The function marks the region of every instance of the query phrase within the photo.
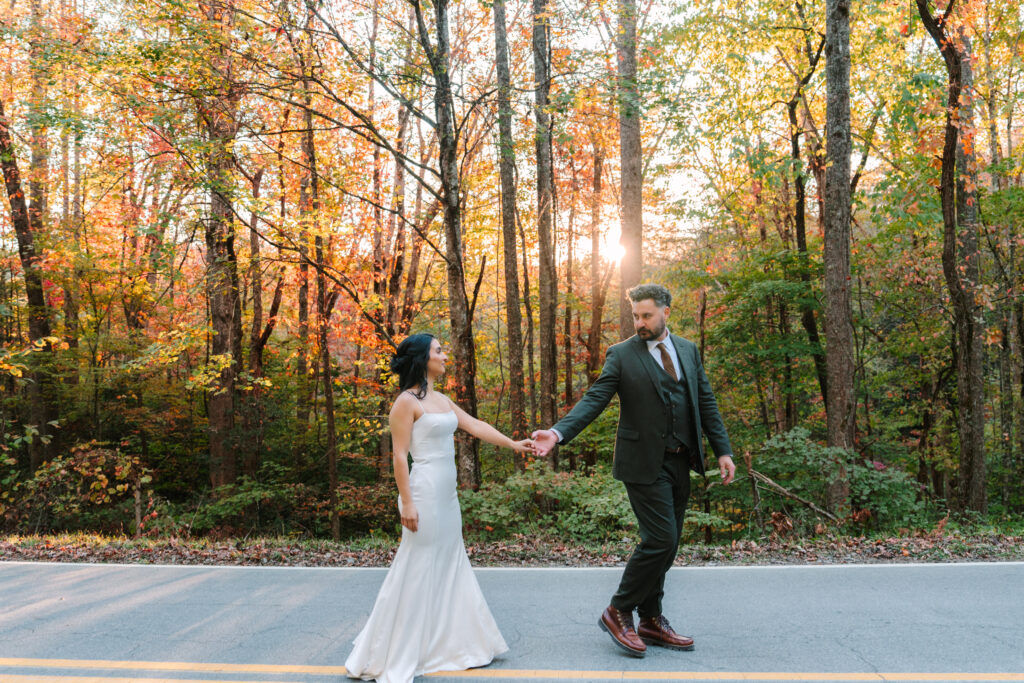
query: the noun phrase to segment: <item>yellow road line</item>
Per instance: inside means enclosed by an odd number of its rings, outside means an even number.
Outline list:
[[[13,658],[0,658],[0,667],[20,668],[98,669],[129,670],[185,671],[193,671],[213,673],[295,673],[344,676],[347,670],[342,666],[277,665],[210,663],[97,660],[47,659]]]
[[[1004,681],[1024,681],[1024,673],[873,673],[789,672],[711,672],[601,671],[529,670],[473,669],[473,670],[427,674],[434,677],[478,678],[594,680],[691,681],[726,680],[765,681]]]
[[[10,675],[0,674],[0,683],[282,683],[277,681],[270,682],[266,681],[240,681],[233,679],[204,680],[198,679],[137,678],[125,678],[94,676],[49,676],[27,675]]]
[[[437,672],[426,676],[477,679],[524,679],[654,681],[708,681],[727,680],[760,681],[1024,681],[1024,673],[939,673],[905,672],[882,673],[854,672],[739,672],[568,670],[554,669],[498,669],[482,668],[452,672]],[[266,674],[307,674],[325,676],[345,676],[346,668],[339,666],[327,666],[174,662],[13,658],[0,658],[0,668],[27,668],[197,672],[231,674],[249,673]],[[183,679],[132,678],[69,676],[31,676],[0,673],[0,683],[44,682],[66,680],[76,683],[121,683],[144,680],[148,683],[180,683]],[[214,683],[191,679],[189,683]],[[256,682],[232,681],[232,683],[252,683]]]

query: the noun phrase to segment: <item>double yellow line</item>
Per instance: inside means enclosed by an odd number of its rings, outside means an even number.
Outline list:
[[[588,681],[853,681],[1024,681],[1024,673],[925,673],[903,672],[892,673],[768,672],[690,672],[618,671],[604,670],[580,671],[549,669],[497,669],[486,668],[452,672],[441,672],[427,676],[454,678],[483,679],[544,679]],[[341,666],[246,664],[97,660],[0,658],[0,668],[15,669],[80,670],[179,672],[223,674],[273,674],[277,675],[298,674],[329,677],[345,677],[346,669]],[[0,683],[49,683],[61,681],[72,683],[268,683],[264,681],[243,681],[236,679],[219,679],[215,680],[68,675],[43,675],[7,674],[0,672]]]

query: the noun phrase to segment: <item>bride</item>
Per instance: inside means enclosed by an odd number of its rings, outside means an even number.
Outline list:
[[[508,649],[481,592],[470,565],[462,538],[460,506],[457,499],[453,436],[457,427],[482,440],[523,453],[533,453],[532,440],[514,441],[490,425],[467,414],[444,395],[434,391],[434,383],[443,373],[447,357],[437,339],[428,334],[415,334],[403,340],[391,362],[391,371],[398,375],[401,392],[392,405],[389,418],[393,449],[394,474],[399,494],[399,510],[403,527],[401,542],[366,624],[354,642],[354,649],[345,664],[348,677],[387,683],[408,683],[415,675],[483,666]],[[407,461],[408,453],[414,458],[411,473]]]

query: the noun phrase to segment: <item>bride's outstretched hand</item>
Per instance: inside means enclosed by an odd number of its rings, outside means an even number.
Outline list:
[[[513,449],[515,452],[532,455],[536,454],[534,443],[531,438],[513,442]]]

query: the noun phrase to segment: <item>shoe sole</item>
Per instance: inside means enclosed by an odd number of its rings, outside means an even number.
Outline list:
[[[679,651],[690,651],[694,650],[694,645],[692,644],[688,646],[683,646],[668,644],[658,640],[647,638],[640,638],[647,645],[652,646],[656,646]]]
[[[631,648],[624,644],[615,637],[602,619],[599,619],[598,624],[600,628],[608,634],[616,645],[632,656],[638,658],[642,658],[646,655],[646,650],[641,651]]]

